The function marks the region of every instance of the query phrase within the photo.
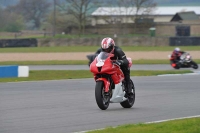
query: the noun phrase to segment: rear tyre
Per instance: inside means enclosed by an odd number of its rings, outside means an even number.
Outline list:
[[[180,69],[180,66],[178,64],[171,61],[170,64],[174,69]]]
[[[96,84],[95,90],[95,94],[96,102],[98,106],[101,110],[106,110],[108,108],[110,100],[110,96],[108,95],[106,95],[105,91],[103,90],[105,90],[104,86],[104,82],[102,81],[97,81]]]
[[[176,69],[180,69],[180,67],[178,66],[173,67]]]
[[[131,79],[132,88],[132,92],[131,96],[128,97],[126,101],[120,103],[122,107],[126,108],[130,108],[134,105],[135,101],[135,87],[132,80]]]

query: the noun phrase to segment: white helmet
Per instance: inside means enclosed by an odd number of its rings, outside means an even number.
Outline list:
[[[177,47],[173,50],[176,52],[179,52],[180,50],[181,49]]]

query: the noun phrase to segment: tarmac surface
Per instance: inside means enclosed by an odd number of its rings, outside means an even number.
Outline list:
[[[26,82],[0,83],[0,132],[3,133],[70,133],[103,128],[110,126],[117,126],[122,124],[147,122],[184,117],[200,115],[200,108],[199,104],[200,98],[200,81],[199,83],[200,75],[179,75],[177,76],[160,76],[138,77],[131,77],[136,87],[136,98],[134,106],[129,109],[122,108],[119,103],[111,103],[108,109],[104,111],[100,110],[96,104],[94,92],[95,83],[93,78],[86,79],[66,80],[40,81]]]

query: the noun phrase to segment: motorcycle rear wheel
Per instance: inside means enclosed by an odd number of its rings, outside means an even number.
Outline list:
[[[180,67],[176,62],[176,65],[175,66],[171,65],[175,63],[171,62],[170,61],[170,65],[175,69],[180,69]]]
[[[180,69],[180,67],[179,66],[175,66],[174,69]]]
[[[110,96],[105,95],[104,86],[104,82],[102,81],[97,81],[96,83],[95,90],[95,94],[96,102],[98,106],[101,110],[106,110],[108,108],[110,100]]]
[[[133,93],[131,97],[127,97],[129,98],[125,101],[120,103],[122,107],[126,108],[130,108],[134,105],[135,101],[135,88],[132,80],[131,79],[132,89],[132,93]]]

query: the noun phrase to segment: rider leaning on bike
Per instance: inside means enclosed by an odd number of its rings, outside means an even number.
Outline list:
[[[130,81],[130,69],[128,65],[129,65],[129,63],[127,59],[125,54],[120,47],[116,46],[114,40],[111,38],[107,37],[103,39],[101,43],[101,51],[102,51],[114,54],[114,60],[116,60],[115,63],[119,65],[124,74],[125,78],[126,86],[126,94],[132,94],[132,89]]]
[[[172,61],[171,59],[172,63],[178,63],[180,60],[181,55],[184,53],[185,53],[185,51],[181,51],[180,48],[178,48],[178,47],[174,49],[171,55]]]

